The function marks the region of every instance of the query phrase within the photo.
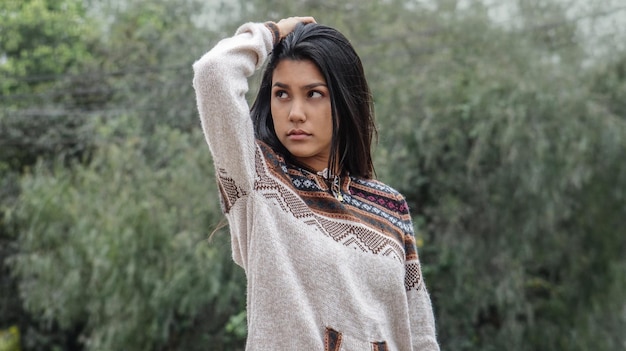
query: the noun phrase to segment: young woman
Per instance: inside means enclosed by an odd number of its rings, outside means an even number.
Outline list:
[[[370,148],[375,131],[371,96],[359,58],[346,38],[335,29],[316,24],[312,17],[293,17],[277,22],[243,24],[233,37],[222,40],[194,64],[194,86],[203,129],[214,160],[223,210],[229,221],[234,261],[245,269],[247,280],[248,350],[438,350],[432,307],[422,278],[411,220],[406,202],[396,190],[374,179]],[[246,102],[247,80],[269,58],[259,91],[251,110]]]

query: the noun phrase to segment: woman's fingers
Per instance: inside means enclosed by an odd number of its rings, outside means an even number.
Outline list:
[[[292,17],[281,19],[277,24],[278,29],[279,27],[280,40],[286,36],[293,31],[298,23],[305,23],[303,24],[312,23],[316,23],[315,19],[310,16],[306,16],[302,17]]]

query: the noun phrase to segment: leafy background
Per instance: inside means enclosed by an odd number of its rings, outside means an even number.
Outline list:
[[[0,350],[241,350],[245,342],[245,277],[231,259],[228,234],[221,215],[210,156],[201,134],[191,82],[191,64],[221,38],[231,35],[240,23],[309,14],[347,34],[361,56],[374,94],[380,139],[375,151],[378,177],[404,193],[411,205],[427,283],[433,300],[442,350],[623,350],[626,346],[626,65],[626,6],[619,1],[535,0],[482,1],[350,0],[251,0],[247,1],[151,0],[5,0],[0,7]],[[253,78],[251,96],[258,78]]]

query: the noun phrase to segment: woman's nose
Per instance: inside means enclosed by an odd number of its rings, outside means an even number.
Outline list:
[[[304,122],[306,119],[306,115],[304,111],[304,107],[302,103],[298,101],[294,101],[291,106],[290,112],[289,115],[289,120],[292,122]]]

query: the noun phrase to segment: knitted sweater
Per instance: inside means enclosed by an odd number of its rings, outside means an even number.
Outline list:
[[[272,33],[261,23],[249,23],[240,27],[234,37],[222,40],[194,64],[194,86],[203,129],[214,160],[223,210],[229,222],[234,261],[245,269],[247,281],[248,350],[438,350],[431,302],[422,278],[411,221],[406,201],[398,192],[379,181],[346,176],[341,179],[341,194],[333,195],[324,176],[291,164],[268,146],[255,138],[245,94],[248,90],[247,78],[264,63],[273,47]]]

